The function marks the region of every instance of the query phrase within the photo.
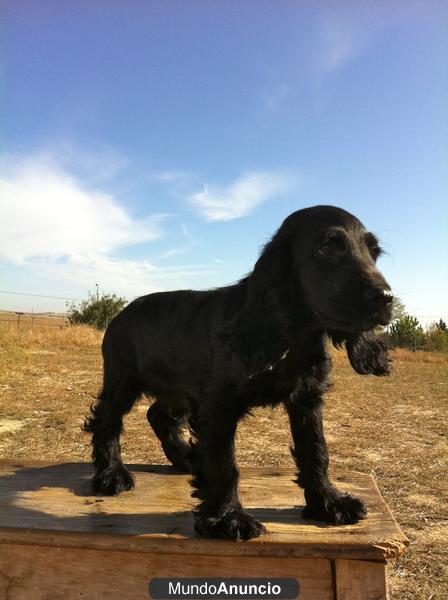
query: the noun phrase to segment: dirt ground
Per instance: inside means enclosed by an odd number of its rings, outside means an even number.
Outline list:
[[[332,472],[348,472],[354,470],[373,474],[385,498],[410,542],[406,555],[388,566],[392,597],[397,600],[440,600],[448,598],[448,491],[447,474],[448,452],[448,356],[396,351],[393,374],[389,378],[361,377],[352,371],[342,353],[335,354],[333,376],[334,386],[326,401],[326,432],[330,450]],[[84,417],[100,386],[101,376],[100,335],[88,328],[74,328],[34,332],[7,330],[0,333],[0,459],[33,459],[67,461],[88,461],[90,457],[89,438],[80,429]],[[237,449],[239,464],[274,466],[291,464],[289,427],[283,409],[258,410],[241,424],[238,432]],[[148,400],[142,399],[126,420],[123,446],[124,462],[166,463],[155,436],[149,431],[145,416]]]

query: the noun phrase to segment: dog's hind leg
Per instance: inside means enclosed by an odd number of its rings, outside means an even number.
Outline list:
[[[132,476],[123,465],[119,440],[123,426],[122,422],[124,415],[128,413],[141,393],[141,382],[134,376],[128,373],[112,384],[110,378],[105,377],[104,387],[98,398],[98,402],[91,408],[92,415],[86,419],[84,426],[85,431],[92,433],[92,455],[95,471],[92,482],[93,492],[107,495],[112,495],[135,488]]]
[[[185,416],[177,417],[170,416],[164,409],[160,402],[156,400],[149,408],[147,414],[148,421],[161,443],[164,453],[173,466],[180,471],[191,473],[192,468],[191,459],[191,446],[182,438],[182,432],[185,425]]]

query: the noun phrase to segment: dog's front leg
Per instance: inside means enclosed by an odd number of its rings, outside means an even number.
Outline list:
[[[192,485],[195,489],[192,495],[202,500],[194,511],[194,523],[196,532],[207,537],[240,540],[256,537],[265,532],[264,527],[248,514],[244,513],[238,496],[238,480],[239,474],[234,457],[234,438],[238,420],[241,415],[229,408],[228,403],[220,405],[215,401],[206,411],[202,410],[198,420],[196,435],[197,440],[193,452],[194,460]]]
[[[322,414],[322,400],[319,394],[308,390],[303,393],[289,399],[286,404],[289,417],[294,445],[292,451],[298,470],[297,483],[303,488],[306,501],[306,507],[302,513],[305,518],[329,522],[337,524],[349,524],[354,523],[366,516],[366,510],[362,501],[348,494],[342,493],[333,486],[329,480],[327,473],[329,461],[327,447],[323,431]]]

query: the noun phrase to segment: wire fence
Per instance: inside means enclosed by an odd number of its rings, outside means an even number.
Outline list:
[[[38,314],[15,311],[13,312],[4,312],[0,312],[0,329],[8,329],[25,330],[62,329],[70,326],[70,322],[67,316],[63,315],[45,314]]]

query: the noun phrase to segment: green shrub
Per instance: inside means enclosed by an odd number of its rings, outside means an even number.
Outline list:
[[[436,329],[446,332],[448,332],[448,327],[445,321],[441,318],[439,321],[434,324]]]
[[[416,349],[424,346],[425,338],[425,333],[417,318],[410,315],[405,314],[391,324],[389,328],[389,335],[390,341],[393,346],[403,347],[412,349]]]
[[[441,320],[439,323],[435,323],[425,334],[425,350],[439,352],[448,352],[448,329],[444,328],[445,327],[440,327],[440,323],[445,323]]]
[[[71,324],[84,324],[89,325],[99,330],[104,330],[110,322],[124,307],[127,303],[125,298],[118,297],[114,294],[104,294],[100,297],[89,294],[88,299],[82,302],[78,306],[75,302],[68,306],[68,318]]]
[[[399,297],[395,296],[393,296],[392,315],[392,320],[395,321],[400,319],[406,315],[406,308],[404,304],[400,299]]]

